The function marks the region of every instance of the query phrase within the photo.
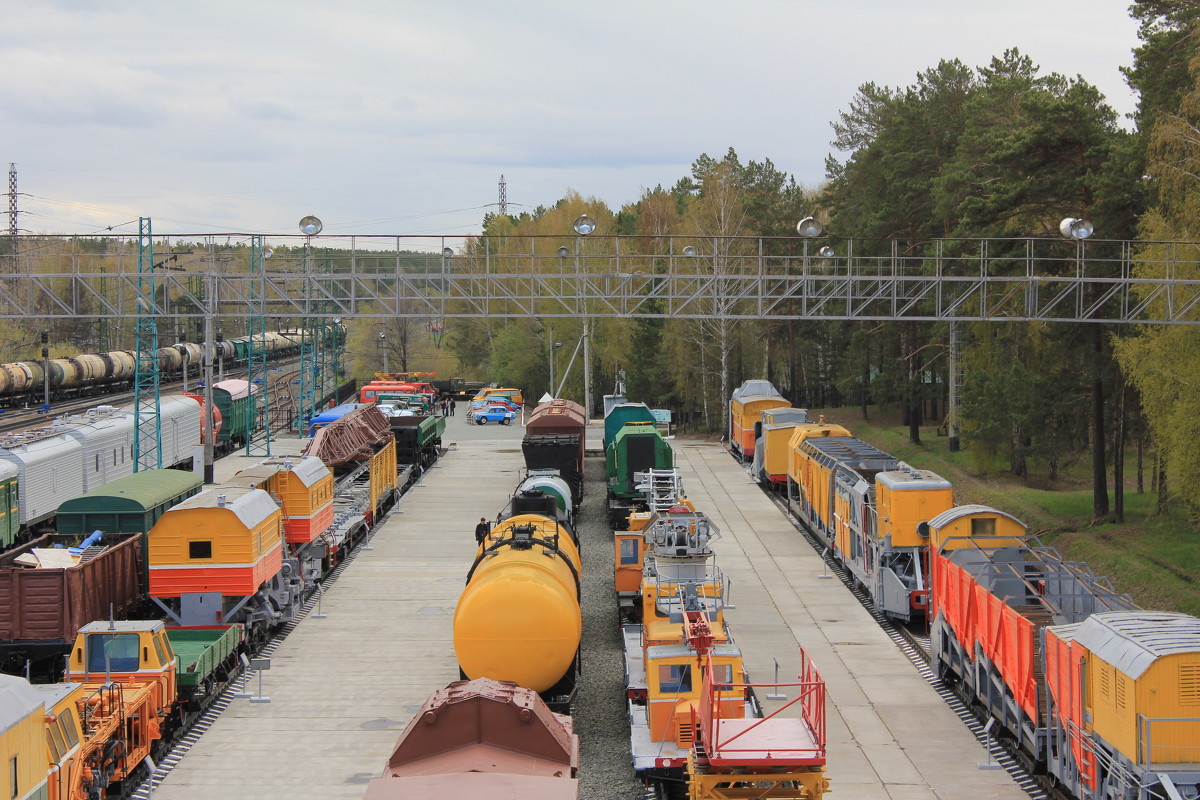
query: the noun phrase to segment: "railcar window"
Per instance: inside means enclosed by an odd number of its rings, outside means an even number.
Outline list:
[[[719,686],[733,684],[733,665],[729,664],[714,664],[712,673],[713,677],[713,683]]]
[[[167,664],[169,659],[167,658],[161,641],[162,637],[160,636],[154,636],[153,641],[157,655],[160,664]]]
[[[130,672],[138,670],[138,634],[94,634],[89,636],[87,641],[88,655],[88,671],[93,672]]]
[[[691,666],[686,664],[678,665],[667,664],[659,666],[659,692],[664,693],[682,693],[691,691]]]
[[[15,755],[10,758],[10,774],[11,798],[17,798],[19,790],[18,783],[18,756]]]
[[[973,518],[971,521],[971,535],[984,537],[995,536],[995,524],[996,520],[993,518]]]
[[[57,763],[62,761],[63,757],[67,751],[66,743],[57,720],[47,725],[47,731],[49,735],[53,761]]]
[[[620,545],[620,563],[623,565],[630,565],[639,563],[638,548],[638,544],[635,539],[629,538],[621,540]]]
[[[189,544],[189,559],[212,559],[212,541],[191,541]]]
[[[68,750],[75,748],[79,743],[78,732],[73,709],[66,709],[63,713],[59,715],[59,720]]]

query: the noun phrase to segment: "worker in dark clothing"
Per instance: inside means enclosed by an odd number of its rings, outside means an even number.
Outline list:
[[[481,519],[475,530],[475,536],[477,543],[482,544],[490,532],[490,526],[485,517]]]
[[[455,400],[452,396],[449,401],[449,416],[455,416],[455,410],[456,404]]]

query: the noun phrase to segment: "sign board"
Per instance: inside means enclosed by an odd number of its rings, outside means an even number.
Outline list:
[[[651,409],[651,413],[655,420],[656,424],[670,424],[672,420],[672,412],[668,409]]]

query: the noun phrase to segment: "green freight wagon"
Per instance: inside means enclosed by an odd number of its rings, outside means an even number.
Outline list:
[[[138,472],[61,504],[57,513],[58,533],[85,536],[97,530],[107,533],[148,533],[166,510],[198,493],[204,483],[194,473],[168,469],[153,469]]]
[[[402,466],[411,465],[426,468],[436,462],[439,456],[438,448],[441,444],[446,425],[446,418],[439,416],[389,416],[388,420],[397,445],[397,463]]]
[[[18,543],[20,531],[19,497],[18,488],[19,467],[11,462],[3,461],[0,465],[0,551],[5,550]]]
[[[231,675],[237,671],[244,635],[242,627],[238,625],[219,625],[215,626],[167,627],[166,632],[172,649],[178,659],[177,683],[179,698],[193,706],[192,710],[197,710],[215,698],[216,691],[225,684]]]
[[[246,441],[249,421],[251,391],[258,393],[258,386],[252,386],[244,379],[228,379],[213,384],[213,399],[223,418],[222,428],[217,438],[217,444],[232,442],[239,445]]]

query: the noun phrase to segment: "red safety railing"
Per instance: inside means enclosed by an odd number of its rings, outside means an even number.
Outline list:
[[[801,647],[802,667],[798,682],[761,684],[757,683],[715,684],[713,680],[713,666],[710,657],[705,672],[700,703],[695,713],[704,758],[709,764],[770,765],[795,764],[824,765],[826,755],[825,685],[815,665]],[[761,689],[776,690],[789,689],[796,691],[795,697],[765,717],[749,721],[738,716],[736,725],[729,724],[733,715],[720,713],[722,706],[728,706],[736,697],[739,704],[748,691]],[[780,717],[782,713],[796,704],[801,705],[801,717]],[[796,722],[803,722],[804,735],[796,735]],[[755,732],[771,736],[753,736]]]

